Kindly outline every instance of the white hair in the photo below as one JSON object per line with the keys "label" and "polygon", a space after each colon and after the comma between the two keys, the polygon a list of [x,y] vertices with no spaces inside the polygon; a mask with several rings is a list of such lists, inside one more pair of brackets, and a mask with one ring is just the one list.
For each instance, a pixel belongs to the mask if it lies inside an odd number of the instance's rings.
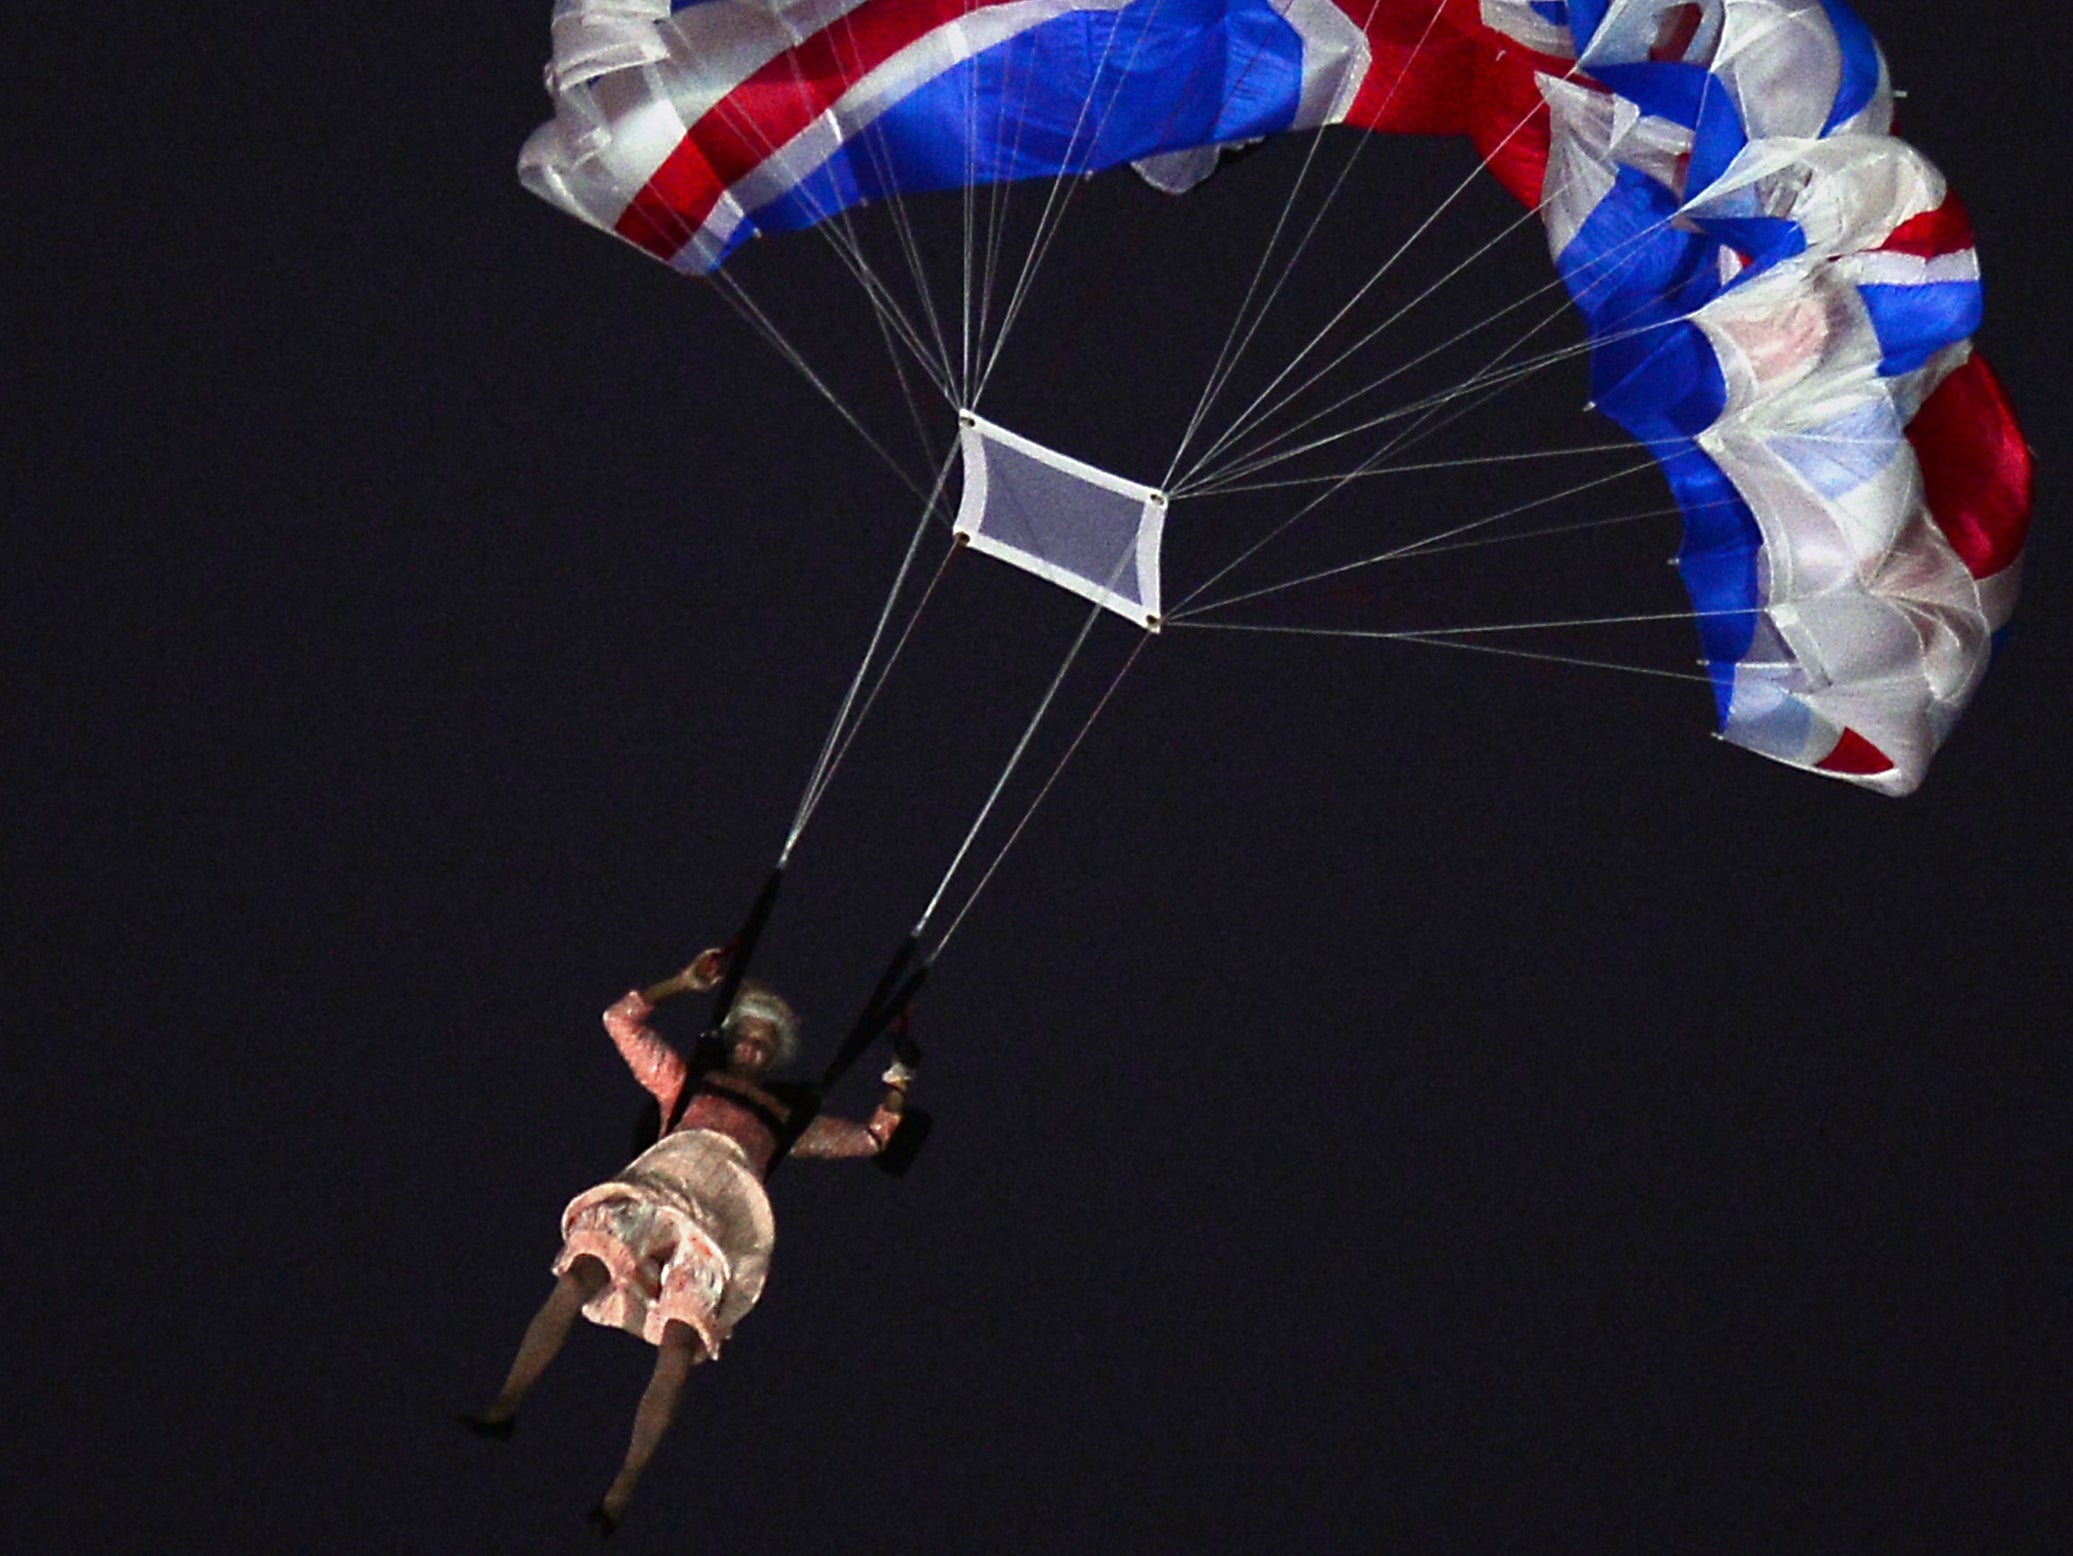
{"label": "white hair", "polygon": [[739,1022],[744,1018],[754,1018],[770,1023],[775,1035],[772,1069],[781,1068],[796,1058],[799,1047],[799,1019],[788,1003],[769,987],[753,980],[744,980],[722,1026],[722,1033],[731,1040],[737,1033]]}

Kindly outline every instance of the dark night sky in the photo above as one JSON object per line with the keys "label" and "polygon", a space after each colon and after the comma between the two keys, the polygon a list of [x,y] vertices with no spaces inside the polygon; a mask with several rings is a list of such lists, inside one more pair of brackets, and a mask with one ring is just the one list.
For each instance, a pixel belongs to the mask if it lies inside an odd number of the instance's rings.
{"label": "dark night sky", "polygon": [[[2019,629],[1921,795],[1897,804],[1785,770],[1709,740],[1701,688],[1405,647],[1171,632],[1152,645],[940,966],[920,1013],[937,1138],[907,1181],[812,1163],[779,1180],[781,1248],[769,1296],[693,1396],[617,1543],[637,1550],[2043,1551],[2071,1512],[2050,1428],[2068,1397],[2067,739],[2061,253],[2046,231],[2066,182],[2063,41],[2001,11],[1866,3],[1905,88],[1904,127],[1951,175],[1979,223],[1991,305],[1981,343],[2013,391],[2040,459],[2039,523]],[[595,1021],[604,1003],[728,932],[767,865],[911,522],[912,504],[825,407],[702,290],[537,204],[510,167],[543,108],[541,4],[148,10],[41,40],[9,66],[8,327],[15,367],[4,598],[6,849],[18,892],[6,949],[5,1150],[18,1225],[6,1295],[7,1544],[22,1551],[568,1550],[618,1456],[649,1353],[620,1336],[580,1331],[507,1452],[464,1438],[449,1417],[492,1387],[545,1282],[560,1204],[618,1164],[636,1095]],[[1037,583],[975,559],[959,566],[803,848],[765,963],[827,1042],[919,906],[1080,616]],[[1237,217],[1292,164],[1277,147],[1172,207],[1126,180],[1093,186],[995,415],[1125,464],[1135,395],[1157,405],[1227,317]],[[850,294],[774,243],[750,283],[840,356]],[[1594,441],[1571,378],[1474,438]],[[1104,622],[1070,691],[1083,714],[1130,637]],[[1634,540],[1639,608],[1673,597],[1661,529]],[[867,353],[854,383],[889,436],[904,430]],[[1155,303],[1117,302],[1126,262],[1157,278]],[[1545,281],[1530,238],[1504,263]],[[1433,511],[1477,513],[1471,481]]]}

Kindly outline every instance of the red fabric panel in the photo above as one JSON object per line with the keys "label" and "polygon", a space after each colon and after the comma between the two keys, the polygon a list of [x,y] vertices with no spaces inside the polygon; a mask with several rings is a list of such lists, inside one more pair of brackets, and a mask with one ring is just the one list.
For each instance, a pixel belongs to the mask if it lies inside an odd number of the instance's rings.
{"label": "red fabric panel", "polygon": [[1895,764],[1855,730],[1845,729],[1833,750],[1815,766],[1822,772],[1843,776],[1875,776],[1892,770]]}
{"label": "red fabric panel", "polygon": [[1444,0],[1436,15],[1431,0],[1335,0],[1342,10],[1366,31],[1372,52],[1370,71],[1344,122],[1359,128],[1386,133],[1467,135],[1501,184],[1523,204],[1538,204],[1548,158],[1549,114],[1533,80],[1537,69],[1564,76],[1573,69],[1569,62],[1542,58],[1483,26],[1477,0]]}
{"label": "red fabric panel", "polygon": [[1344,122],[1355,127],[1388,133],[1457,135],[1467,133],[1473,80],[1480,56],[1487,48],[1475,0],[1448,0],[1436,10],[1430,0],[1334,0],[1368,38],[1372,57],[1368,73]]}
{"label": "red fabric panel", "polygon": [[1530,208],[1540,203],[1547,168],[1552,118],[1535,78],[1538,73],[1573,78],[1574,67],[1570,62],[1541,57],[1491,33],[1492,41],[1502,45],[1488,51],[1476,78],[1471,139],[1490,172],[1516,200]]}
{"label": "red fabric panel", "polygon": [[1931,394],[1906,431],[1922,468],[1930,514],[1975,578],[1987,578],[2004,570],[2021,553],[2027,534],[2033,494],[2032,456],[2014,416],[2007,394],[1983,357],[1975,353]]}
{"label": "red fabric panel", "polygon": [[1965,207],[1954,191],[1947,191],[1944,202],[1936,209],[1918,214],[1897,228],[1880,247],[1880,251],[1897,252],[1928,259],[1974,247],[1973,227]]}
{"label": "red fabric panel", "polygon": [[860,7],[839,25],[817,33],[750,76],[692,127],[614,226],[618,235],[667,260],[704,222],[723,191],[830,108],[857,79],[940,26],[966,13],[965,0],[903,0]]}

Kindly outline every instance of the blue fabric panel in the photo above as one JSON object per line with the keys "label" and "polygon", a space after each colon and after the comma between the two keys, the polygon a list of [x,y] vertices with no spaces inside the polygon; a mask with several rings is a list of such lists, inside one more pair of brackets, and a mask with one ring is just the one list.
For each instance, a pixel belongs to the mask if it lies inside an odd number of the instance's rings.
{"label": "blue fabric panel", "polygon": [[[1557,261],[1573,299],[1589,321],[1594,336],[1604,336],[1694,310],[1719,292],[1716,243],[1703,234],[1679,230],[1668,225],[1679,204],[1673,193],[1635,169],[1621,167],[1610,190]],[[1631,343],[1608,342],[1601,350],[1631,349]]]}
{"label": "blue fabric panel", "polygon": [[1704,67],[1681,61],[1653,61],[1597,67],[1591,75],[1619,95],[1631,100],[1647,115],[1666,119],[1687,127],[1698,125],[1702,103],[1710,96],[1723,95],[1712,89],[1712,77]]}
{"label": "blue fabric panel", "polygon": [[901,101],[792,192],[753,213],[754,225],[775,231],[802,228],[859,199],[1103,169],[1159,152],[1281,132],[1292,123],[1302,92],[1302,39],[1267,0],[1139,0],[1121,12],[1066,14],[996,47],[930,81]]}
{"label": "blue fabric panel", "polygon": [[1695,445],[1665,460],[1663,468],[1683,514],[1684,534],[1677,561],[1680,576],[1700,618],[1696,624],[1713,683],[1719,719],[1725,724],[1732,697],[1735,668],[1749,652],[1757,626],[1760,605],[1758,556],[1762,547],[1761,534],[1750,509],[1714,461]]}
{"label": "blue fabric panel", "polygon": [[1715,84],[1702,95],[1695,121],[1694,140],[1688,177],[1688,187],[1696,191],[1707,187],[1716,181],[1748,143],[1748,133],[1731,93]]}
{"label": "blue fabric panel", "polygon": [[1747,256],[1750,264],[1733,279],[1733,284],[1742,284],[1770,267],[1804,253],[1807,246],[1804,230],[1792,219],[1766,215],[1752,215],[1741,217],[1706,217],[1696,223],[1710,236]]}
{"label": "blue fabric panel", "polygon": [[1578,55],[1582,55],[1602,24],[1610,8],[1611,0],[1568,0],[1567,7],[1572,34]]}
{"label": "blue fabric panel", "polygon": [[1821,133],[1825,136],[1862,110],[1875,95],[1880,75],[1878,50],[1872,34],[1862,21],[1840,0],[1821,0],[1842,50],[1843,78],[1834,107]]}
{"label": "blue fabric panel", "polygon": [[1918,369],[1939,349],[1975,334],[1983,313],[1983,290],[1977,281],[1953,281],[1914,286],[1896,285],[1860,285],[1858,290],[1885,355],[1879,367],[1883,376],[1898,376]]}
{"label": "blue fabric panel", "polygon": [[1696,445],[1695,436],[1718,421],[1726,406],[1726,384],[1710,342],[1682,318],[1719,292],[1718,245],[1706,235],[1679,231],[1666,225],[1678,202],[1671,192],[1633,169],[1621,168],[1616,183],[1557,262],[1596,343],[1591,360],[1596,405],[1656,455],[1685,518],[1679,569],[1693,602],[1722,720],[1726,718],[1736,663],[1747,654],[1755,632],[1761,538],[1753,516],[1717,465]]}
{"label": "blue fabric panel", "polygon": [[1529,8],[1543,20],[1555,26],[1567,26],[1569,21],[1569,6],[1562,0],[1529,0]]}

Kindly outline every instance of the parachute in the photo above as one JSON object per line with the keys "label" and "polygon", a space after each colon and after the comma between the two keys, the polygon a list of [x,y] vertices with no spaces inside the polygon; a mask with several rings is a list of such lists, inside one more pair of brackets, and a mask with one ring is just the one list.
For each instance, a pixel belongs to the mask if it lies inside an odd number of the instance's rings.
{"label": "parachute", "polygon": [[[716,275],[751,237],[836,223],[865,202],[1036,179],[1064,180],[1130,164],[1159,189],[1182,194],[1249,142],[1334,125],[1394,134],[1464,136],[1503,188],[1540,218],[1560,281],[1586,326],[1593,403],[1654,457],[1684,517],[1679,558],[1723,737],[1765,756],[1894,795],[1912,791],[1974,691],[2015,602],[2030,504],[2031,461],[2004,391],[1971,342],[1983,300],[1969,219],[1936,167],[1893,134],[1893,88],[1877,43],[1840,0],[675,0],[558,0],[547,84],[556,111],[520,155],[523,182],[555,205],[692,275]],[[966,486],[956,532],[1149,627],[1158,626],[1158,531],[1169,493],[1099,471],[986,423],[960,402]],[[978,488],[1024,497],[1022,517],[1063,513],[1062,539],[1015,537]]]}

